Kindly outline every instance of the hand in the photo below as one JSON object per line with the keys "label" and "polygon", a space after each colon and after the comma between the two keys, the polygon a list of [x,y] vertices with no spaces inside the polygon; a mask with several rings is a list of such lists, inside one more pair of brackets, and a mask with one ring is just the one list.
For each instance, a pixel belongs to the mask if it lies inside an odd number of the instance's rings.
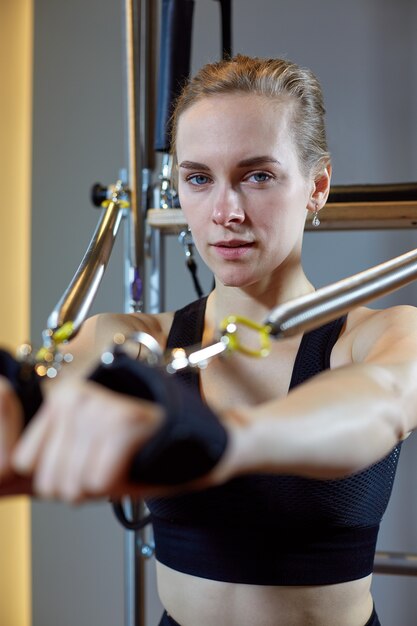
{"label": "hand", "polygon": [[27,475],[33,474],[34,492],[44,497],[55,497],[72,502],[79,502],[87,498],[108,496],[117,497],[134,491],[127,478],[133,455],[157,430],[163,419],[163,410],[154,404],[112,392],[91,381],[72,380],[56,383],[33,420],[26,429],[16,448],[13,458],[13,467],[17,472]]}
{"label": "hand", "polygon": [[10,383],[6,378],[0,376],[0,496],[13,495],[25,493],[30,493],[30,481],[15,476],[12,469],[11,462],[12,453],[23,428],[23,412],[21,404]]}

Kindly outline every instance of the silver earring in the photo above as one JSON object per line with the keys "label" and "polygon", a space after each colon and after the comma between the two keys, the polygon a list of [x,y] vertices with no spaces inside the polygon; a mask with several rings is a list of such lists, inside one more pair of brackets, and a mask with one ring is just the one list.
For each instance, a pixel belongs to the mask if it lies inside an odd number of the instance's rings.
{"label": "silver earring", "polygon": [[318,216],[318,204],[315,205],[315,210],[313,215],[312,222],[313,227],[319,227],[320,223],[320,220]]}

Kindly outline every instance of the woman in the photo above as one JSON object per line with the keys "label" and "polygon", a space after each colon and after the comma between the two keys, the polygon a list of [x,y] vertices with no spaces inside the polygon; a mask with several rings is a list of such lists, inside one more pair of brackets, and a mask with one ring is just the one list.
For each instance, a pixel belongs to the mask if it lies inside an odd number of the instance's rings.
{"label": "woman", "polygon": [[[149,493],[157,547],[158,590],[167,612],[160,624],[251,626],[255,625],[372,626],[379,624],[370,592],[373,557],[379,522],[389,497],[401,440],[416,426],[417,314],[410,306],[383,311],[360,308],[314,332],[276,342],[267,358],[257,361],[236,353],[216,361],[189,382],[219,417],[229,434],[227,449],[212,471],[191,486],[211,488],[175,496],[169,489],[139,488],[140,493]],[[3,445],[3,468],[34,476],[34,488],[40,495],[74,500],[137,491],[127,478],[133,454],[157,434],[166,415],[160,405],[114,393],[82,379],[116,332],[147,331],[165,347],[213,341],[221,321],[230,314],[239,314],[261,323],[276,305],[314,290],[301,265],[302,235],[307,212],[317,215],[329,194],[331,167],[325,137],[321,89],[313,74],[287,61],[239,57],[204,67],[181,94],[172,122],[181,204],[199,252],[216,276],[215,288],[208,297],[175,314],[145,315],[101,315],[87,322],[70,347],[76,357],[63,381],[55,384],[33,422],[18,441],[19,404],[4,381],[2,425],[16,424]]]}

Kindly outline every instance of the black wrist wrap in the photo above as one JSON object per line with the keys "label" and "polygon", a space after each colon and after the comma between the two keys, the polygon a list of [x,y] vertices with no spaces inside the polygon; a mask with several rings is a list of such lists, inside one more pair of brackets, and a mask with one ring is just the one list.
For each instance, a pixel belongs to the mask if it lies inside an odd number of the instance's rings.
{"label": "black wrist wrap", "polygon": [[224,452],[227,442],[227,433],[213,412],[201,401],[200,397],[183,386],[181,382],[157,369],[152,368],[141,362],[134,361],[123,354],[118,354],[111,365],[100,365],[93,373],[90,379],[118,392],[157,403],[165,409],[165,420],[157,432],[134,457],[131,468],[130,477],[133,481],[150,484],[171,485],[184,483],[205,475],[217,464]]}
{"label": "black wrist wrap", "polygon": [[42,402],[42,396],[39,377],[35,372],[31,364],[27,363],[22,363],[13,358],[8,352],[0,349],[0,375],[8,379],[19,399],[22,405],[24,417],[24,425],[26,426],[30,420],[38,410]]}

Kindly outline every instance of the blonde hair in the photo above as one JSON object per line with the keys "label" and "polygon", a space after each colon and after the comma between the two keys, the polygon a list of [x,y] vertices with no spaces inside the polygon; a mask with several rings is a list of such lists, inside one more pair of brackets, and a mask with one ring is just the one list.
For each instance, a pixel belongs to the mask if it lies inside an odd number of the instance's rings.
{"label": "blonde hair", "polygon": [[263,96],[270,99],[286,99],[294,104],[292,114],[292,127],[294,138],[303,172],[307,175],[324,167],[331,160],[327,145],[324,119],[325,111],[320,83],[311,71],[287,60],[254,58],[242,55],[238,55],[232,58],[203,66],[195,76],[186,84],[177,100],[171,120],[171,148],[175,155],[175,143],[179,119],[183,112],[202,99],[216,95],[238,93],[248,93]]}

